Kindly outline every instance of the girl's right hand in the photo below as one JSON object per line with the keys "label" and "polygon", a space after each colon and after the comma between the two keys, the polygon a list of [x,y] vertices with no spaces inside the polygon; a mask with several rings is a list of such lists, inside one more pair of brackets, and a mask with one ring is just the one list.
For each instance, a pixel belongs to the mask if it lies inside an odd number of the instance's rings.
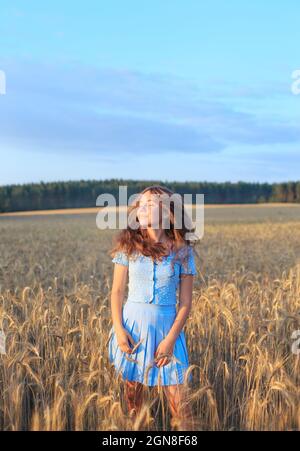
{"label": "girl's right hand", "polygon": [[135,343],[132,337],[128,331],[124,328],[121,328],[116,334],[118,345],[121,350],[122,351],[126,353],[130,353],[132,352],[132,348],[130,347],[129,342],[131,342],[134,348],[135,344]]}

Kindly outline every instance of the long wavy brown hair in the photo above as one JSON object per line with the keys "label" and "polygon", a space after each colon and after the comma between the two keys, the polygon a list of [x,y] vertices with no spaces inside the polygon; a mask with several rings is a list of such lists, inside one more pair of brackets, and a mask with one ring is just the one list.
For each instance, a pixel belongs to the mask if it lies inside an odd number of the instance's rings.
{"label": "long wavy brown hair", "polygon": [[[140,254],[151,257],[152,259],[161,261],[164,256],[169,255],[170,251],[175,253],[172,264],[179,259],[183,265],[187,265],[187,258],[189,247],[193,247],[195,251],[195,245],[198,238],[194,233],[195,229],[192,225],[190,219],[185,210],[184,205],[183,196],[161,185],[152,185],[147,187],[136,196],[132,204],[128,206],[127,215],[127,227],[113,237],[113,246],[109,253],[110,257],[114,257],[117,252],[121,251],[125,253],[128,257],[132,255],[133,259],[136,254]],[[176,221],[174,202],[172,199],[165,204],[159,201],[159,207],[160,221],[163,212],[168,215],[170,227],[164,229],[170,248],[165,243],[159,242],[155,242],[150,238],[146,228],[140,227],[138,218],[136,212],[139,207],[141,197],[145,192],[150,192],[151,194],[166,195],[170,197],[175,194],[180,197],[180,214],[181,218],[180,222]],[[133,219],[138,224],[137,228],[133,229],[130,224]],[[185,238],[186,233],[193,233],[193,239],[191,240]],[[197,251],[195,253],[199,258]],[[168,209],[167,213],[164,208]]]}

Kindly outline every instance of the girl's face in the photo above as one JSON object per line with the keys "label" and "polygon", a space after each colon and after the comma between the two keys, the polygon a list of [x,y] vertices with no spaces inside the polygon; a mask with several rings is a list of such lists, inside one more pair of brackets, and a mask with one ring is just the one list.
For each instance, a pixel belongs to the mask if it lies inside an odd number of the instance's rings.
{"label": "girl's face", "polygon": [[150,227],[155,228],[159,228],[159,212],[160,208],[159,201],[159,195],[149,192],[145,192],[141,197],[139,201],[139,205],[137,209],[137,216],[141,227],[144,228]]}

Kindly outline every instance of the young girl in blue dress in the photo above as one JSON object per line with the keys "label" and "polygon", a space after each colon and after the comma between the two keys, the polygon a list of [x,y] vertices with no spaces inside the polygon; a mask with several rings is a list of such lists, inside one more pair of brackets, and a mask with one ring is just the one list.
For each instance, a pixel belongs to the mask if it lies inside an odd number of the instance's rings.
{"label": "young girl in blue dress", "polygon": [[[160,200],[162,195],[171,197],[174,193],[170,190],[159,185],[148,187],[140,193],[136,201],[129,209],[129,215],[137,221],[138,227],[133,229],[130,224],[118,234],[114,247],[110,253],[115,264],[111,296],[111,308],[113,325],[110,331],[109,344],[109,358],[118,374],[121,373],[125,383],[125,395],[129,412],[136,416],[142,407],[144,386],[162,386],[167,398],[172,417],[171,424],[176,424],[180,418],[181,427],[191,423],[192,413],[186,399],[188,383],[191,379],[191,374],[186,374],[189,364],[188,355],[183,327],[190,312],[192,301],[193,278],[197,273],[194,257],[194,252],[189,240],[185,239],[186,233],[194,230],[186,227],[184,220],[184,205],[181,210],[182,220],[182,228],[174,227],[175,221],[174,204],[169,202],[167,211]],[[168,228],[163,228],[162,215],[167,215],[170,219]],[[123,306],[123,302],[128,275],[128,298]]]}

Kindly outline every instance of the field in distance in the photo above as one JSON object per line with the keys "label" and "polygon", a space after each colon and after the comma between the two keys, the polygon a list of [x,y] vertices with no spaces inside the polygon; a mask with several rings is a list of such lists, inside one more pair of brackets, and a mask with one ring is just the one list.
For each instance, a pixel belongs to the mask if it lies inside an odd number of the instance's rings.
{"label": "field in distance", "polygon": [[[205,214],[205,222],[221,222],[219,223],[232,222],[236,223],[245,222],[261,222],[268,221],[275,222],[300,221],[300,204],[290,203],[262,203],[260,204],[211,204],[205,205],[204,216]],[[0,213],[0,221],[9,218],[22,218],[31,217],[38,218],[42,216],[74,216],[76,217],[84,215],[95,217],[100,210],[99,206],[90,208],[77,208],[50,210],[16,212]],[[109,211],[115,211],[115,208],[108,208]],[[121,211],[123,206],[116,210]]]}

